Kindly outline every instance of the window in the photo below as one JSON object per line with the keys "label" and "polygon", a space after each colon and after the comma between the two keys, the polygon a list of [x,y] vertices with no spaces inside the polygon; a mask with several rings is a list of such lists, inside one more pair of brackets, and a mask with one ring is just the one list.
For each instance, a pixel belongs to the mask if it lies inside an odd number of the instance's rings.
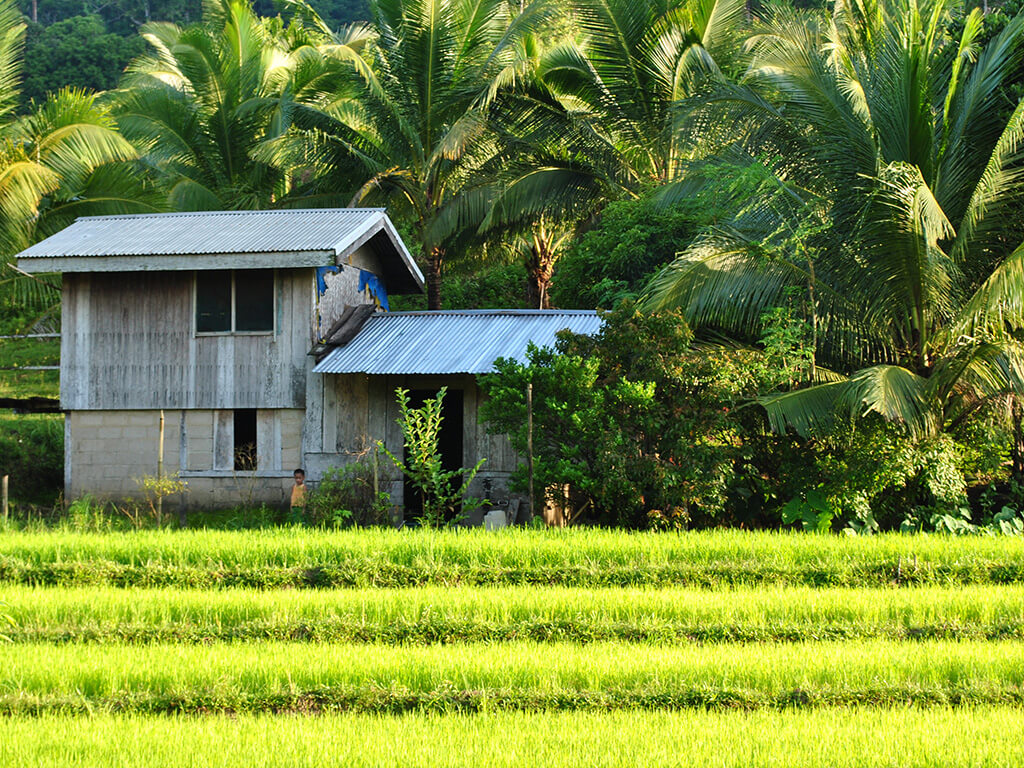
{"label": "window", "polygon": [[255,409],[238,409],[233,412],[233,425],[234,457],[233,468],[237,471],[254,471],[258,468],[257,447],[257,414]]}
{"label": "window", "polygon": [[272,332],[274,328],[274,270],[216,270],[196,272],[195,311],[197,333]]}

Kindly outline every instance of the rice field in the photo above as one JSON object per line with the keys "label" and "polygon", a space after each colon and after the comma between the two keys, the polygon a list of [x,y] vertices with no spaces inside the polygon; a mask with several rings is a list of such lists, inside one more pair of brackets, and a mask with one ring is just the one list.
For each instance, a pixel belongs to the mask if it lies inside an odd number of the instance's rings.
{"label": "rice field", "polygon": [[0,549],[0,582],[60,586],[108,584],[114,586],[220,588],[239,585],[260,588],[303,587],[389,587],[439,585],[553,585],[587,587],[680,586],[707,588],[764,584],[856,587],[913,584],[1024,584],[1024,548],[1015,538],[886,535],[854,538],[786,532],[715,531],[683,534],[635,533],[596,529],[484,531],[480,529],[445,531],[419,530],[350,530],[331,532],[295,528],[252,531],[161,530],[126,533],[81,533],[69,531],[8,532]]}
{"label": "rice field", "polygon": [[1011,766],[1024,758],[1024,546],[1012,539],[885,536],[861,539],[780,533],[629,534],[610,531],[345,531],[287,530],[244,532],[196,531],[87,534],[64,531],[0,533],[0,618],[0,729],[0,766],[513,766],[541,764],[553,766]]}
{"label": "rice field", "polygon": [[437,644],[524,641],[627,642],[652,644],[794,642],[810,640],[868,639],[917,640],[929,639],[1024,640],[1024,585],[880,588],[739,587],[712,591],[674,587],[584,588],[511,586],[477,587],[358,588],[342,590],[265,590],[230,588],[221,590],[116,588],[107,586],[53,588],[0,585],[0,596],[15,624],[4,632],[16,642],[205,643],[212,641],[300,641],[320,643]]}
{"label": "rice field", "polygon": [[87,718],[61,715],[0,719],[0,767],[5,768],[120,768],[139,765],[154,768],[203,768],[333,766],[352,768],[516,768],[520,766],[561,766],[565,768],[665,768],[681,766],[725,768],[828,766],[832,768],[972,768],[1020,765],[1024,760],[1018,711],[1005,708],[953,709],[935,708],[726,711],[648,711],[559,713],[495,712],[472,715],[363,715],[150,717],[135,715],[98,715]]}
{"label": "rice field", "polygon": [[232,712],[349,710],[364,711],[434,711],[504,709],[591,709],[813,706],[868,703],[888,706],[912,703],[994,704],[1024,702],[1024,644],[927,641],[912,645],[888,641],[694,646],[639,646],[622,643],[589,645],[550,643],[467,644],[443,646],[319,645],[287,643],[232,643],[208,645],[9,645],[0,650],[0,713],[53,711]]}
{"label": "rice field", "polygon": [[716,711],[577,713],[487,713],[475,715],[378,715],[149,717],[134,715],[98,715],[89,718],[58,716],[0,719],[0,765],[4,768],[121,768],[126,765],[156,768],[207,768],[320,766],[430,768],[512,768],[537,765],[570,768],[666,768],[680,766],[726,768],[822,766],[833,768],[947,768],[1013,766],[1024,762],[1024,744],[1019,737],[1020,718],[1016,710],[986,707],[968,711],[947,708],[841,709],[779,711]]}

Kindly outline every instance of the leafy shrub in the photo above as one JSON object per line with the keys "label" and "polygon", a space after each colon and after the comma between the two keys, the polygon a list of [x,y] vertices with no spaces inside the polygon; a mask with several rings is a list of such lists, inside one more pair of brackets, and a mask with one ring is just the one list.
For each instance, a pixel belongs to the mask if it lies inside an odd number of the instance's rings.
{"label": "leafy shrub", "polygon": [[362,456],[356,461],[339,468],[330,467],[315,488],[309,491],[307,502],[307,513],[311,524],[329,527],[341,527],[351,524],[362,525],[386,525],[391,523],[392,505],[389,492],[379,490],[380,480],[376,449],[372,453]]}
{"label": "leafy shrub", "polygon": [[831,432],[804,443],[804,464],[791,460],[778,468],[775,495],[783,503],[780,509],[783,524],[798,524],[807,529],[845,528],[854,533],[872,533],[882,530],[963,532],[964,526],[984,526],[991,522],[996,494],[995,485],[988,496],[971,505],[969,493],[971,478],[990,479],[990,458],[978,450],[978,445],[966,444],[955,435],[941,434],[915,440],[899,425],[866,418],[856,423],[837,424]]}
{"label": "leafy shrub", "polygon": [[127,518],[134,528],[163,527],[170,519],[168,511],[164,507],[164,501],[171,496],[183,494],[187,491],[187,483],[177,473],[160,477],[148,475],[135,480],[143,494],[142,499],[125,499],[116,509]]}
{"label": "leafy shrub", "polygon": [[[604,326],[595,338],[563,332],[555,350],[530,347],[526,366],[512,360],[498,360],[495,373],[480,378],[481,387],[488,396],[480,411],[491,431],[508,434],[519,455],[526,455],[526,383],[533,383],[535,487],[544,489],[568,484],[591,503],[599,522],[637,527],[678,528],[693,523],[704,526],[722,514],[742,458],[744,420],[734,412],[778,374],[767,369],[759,352],[739,349],[705,350],[692,348],[693,335],[679,313],[643,314],[628,302],[603,316]],[[525,467],[519,467],[512,480],[519,489],[525,485]],[[760,419],[752,409],[745,418]]]}
{"label": "leafy shrub", "polygon": [[485,504],[486,500],[470,498],[467,494],[469,486],[486,459],[481,459],[472,469],[443,470],[440,448],[440,436],[443,401],[447,388],[442,386],[435,398],[427,399],[421,408],[411,408],[409,391],[401,388],[396,390],[400,412],[399,422],[404,438],[404,460],[398,458],[382,445],[381,449],[422,495],[423,510],[418,522],[424,526],[434,527],[457,522],[471,511]]}

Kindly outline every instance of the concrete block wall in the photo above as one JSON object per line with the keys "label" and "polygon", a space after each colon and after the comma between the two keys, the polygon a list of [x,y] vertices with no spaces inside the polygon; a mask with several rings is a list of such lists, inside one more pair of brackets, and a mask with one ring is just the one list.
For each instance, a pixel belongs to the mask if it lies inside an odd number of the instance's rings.
{"label": "concrete block wall", "polygon": [[[274,409],[258,412],[260,428],[273,434],[259,434],[261,464],[255,472],[236,472],[231,467],[232,435],[216,434],[232,424],[231,413],[211,410],[164,410],[164,475],[179,473],[189,487],[184,499],[172,498],[169,503],[190,508],[212,508],[261,503],[282,506],[288,502],[293,468],[300,466],[303,411],[298,409]],[[66,464],[65,495],[70,500],[89,494],[99,499],[112,501],[142,497],[140,482],[143,477],[157,475],[159,432],[159,410],[107,410],[103,411],[71,411],[66,418]],[[218,448],[230,454],[218,460]]]}
{"label": "concrete block wall", "polygon": [[[141,477],[157,474],[159,431],[159,411],[72,411],[66,417],[66,455],[67,471],[65,494],[70,500],[88,494],[105,499],[115,499],[138,496]],[[164,471],[169,474],[179,471],[178,448],[180,437],[177,412],[165,412],[164,452],[165,456]]]}

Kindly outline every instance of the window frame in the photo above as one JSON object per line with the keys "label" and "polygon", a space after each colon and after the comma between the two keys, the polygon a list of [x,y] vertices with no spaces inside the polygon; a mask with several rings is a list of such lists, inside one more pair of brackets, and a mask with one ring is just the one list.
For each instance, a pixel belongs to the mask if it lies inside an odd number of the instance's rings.
{"label": "window frame", "polygon": [[231,302],[230,313],[231,329],[223,331],[198,331],[198,277],[201,272],[224,271],[222,270],[192,270],[192,324],[194,337],[254,336],[275,336],[278,330],[277,326],[278,272],[277,268],[268,270],[272,273],[272,328],[267,330],[236,330],[236,316],[237,312],[236,293],[236,273],[240,270],[229,267],[231,292]]}

